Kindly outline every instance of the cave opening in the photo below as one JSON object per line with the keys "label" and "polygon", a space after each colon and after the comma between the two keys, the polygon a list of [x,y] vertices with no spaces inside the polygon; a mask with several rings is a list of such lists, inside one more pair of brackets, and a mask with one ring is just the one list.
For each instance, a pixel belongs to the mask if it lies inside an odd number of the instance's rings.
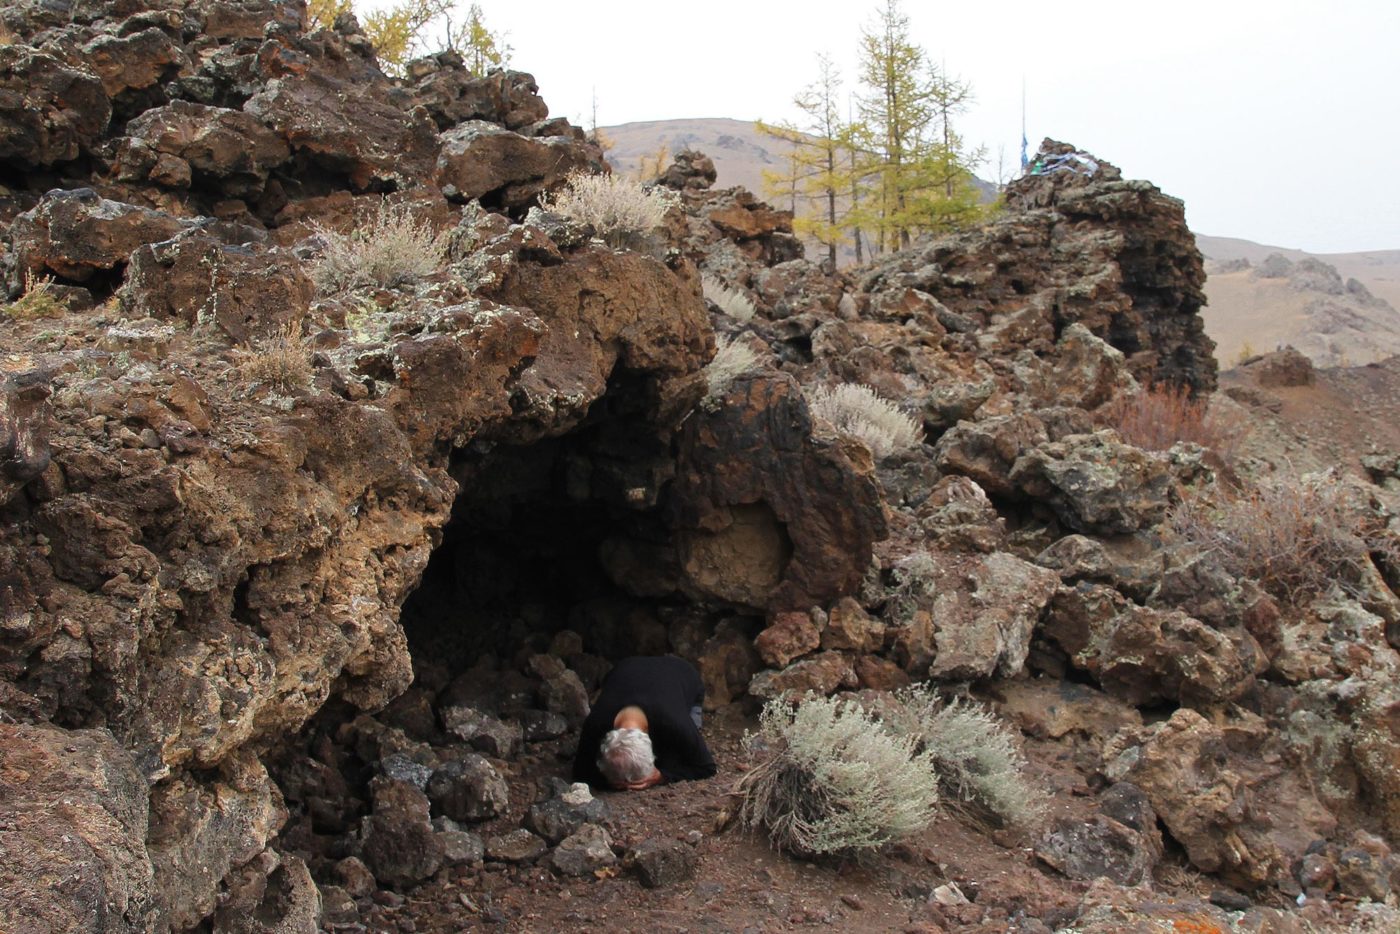
{"label": "cave opening", "polygon": [[[658,427],[652,388],[646,379],[616,372],[607,393],[594,404],[582,425],[563,435],[515,443],[476,441],[452,453],[448,470],[460,486],[452,510],[417,588],[405,599],[400,618],[413,662],[417,690],[439,693],[469,672],[530,671],[532,657],[552,654],[575,673],[590,694],[613,662],[626,656],[676,654],[698,664],[705,643],[717,634],[748,639],[762,627],[761,611],[744,605],[743,579],[754,574],[779,576],[782,568],[733,570],[737,582],[733,602],[688,589],[679,564],[687,549],[678,546],[667,501],[668,485],[677,470],[672,431]],[[751,511],[767,508],[758,504],[734,509],[734,536],[742,536]],[[778,524],[757,522],[760,533]]]}

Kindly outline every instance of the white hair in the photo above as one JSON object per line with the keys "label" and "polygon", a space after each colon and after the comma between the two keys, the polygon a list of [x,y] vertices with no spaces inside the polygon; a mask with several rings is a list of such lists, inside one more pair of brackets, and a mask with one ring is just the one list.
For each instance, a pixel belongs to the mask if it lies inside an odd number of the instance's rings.
{"label": "white hair", "polygon": [[646,732],[636,729],[627,728],[610,730],[601,741],[597,766],[609,782],[620,785],[642,781],[650,777],[655,769],[654,754],[650,738]]}

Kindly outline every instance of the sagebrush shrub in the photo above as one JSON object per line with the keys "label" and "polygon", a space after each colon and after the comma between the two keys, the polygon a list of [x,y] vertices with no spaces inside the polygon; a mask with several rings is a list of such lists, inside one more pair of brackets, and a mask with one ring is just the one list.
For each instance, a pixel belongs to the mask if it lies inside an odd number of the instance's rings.
{"label": "sagebrush shrub", "polygon": [[1208,398],[1192,396],[1187,387],[1160,383],[1146,386],[1136,393],[1115,398],[1095,414],[1101,425],[1115,429],[1125,441],[1145,450],[1166,451],[1179,442],[1191,442],[1211,450],[1228,461],[1233,455],[1244,426],[1211,406]]}
{"label": "sagebrush shrub", "polygon": [[435,232],[430,222],[415,216],[410,205],[381,201],[372,215],[348,235],[317,225],[315,229],[326,245],[310,270],[312,278],[320,294],[339,294],[366,286],[394,288],[435,273],[443,265],[452,231]]}
{"label": "sagebrush shrub", "polygon": [[808,391],[807,396],[812,413],[840,431],[864,442],[878,459],[917,449],[924,439],[921,425],[891,402],[882,398],[867,386],[859,384],[840,384],[832,388],[820,387]]}
{"label": "sagebrush shrub", "polygon": [[707,274],[702,276],[702,288],[705,299],[716,306],[726,316],[740,323],[749,323],[754,316],[756,310],[752,301],[742,292],[724,285],[721,281]]}
{"label": "sagebrush shrub", "polygon": [[960,699],[945,701],[920,684],[898,691],[886,710],[885,725],[899,734],[916,736],[918,747],[929,756],[947,801],[949,797],[993,817],[1005,825],[1026,827],[1038,823],[1045,812],[1045,794],[1027,779],[1027,763],[1011,730],[989,710],[974,702]]}
{"label": "sagebrush shrub", "polygon": [[309,385],[313,371],[310,348],[303,336],[300,322],[293,322],[280,329],[258,349],[249,350],[239,366],[240,375],[250,383],[266,383],[283,392]]}
{"label": "sagebrush shrub", "polygon": [[722,397],[735,378],[754,369],[758,362],[758,357],[745,341],[721,335],[716,342],[716,354],[704,370],[708,390],[704,401],[713,402]]}
{"label": "sagebrush shrub", "polygon": [[615,247],[627,246],[639,235],[646,234],[662,224],[665,214],[676,201],[668,190],[657,187],[646,187],[636,180],[623,175],[573,174],[560,190],[541,199],[541,208],[593,228],[598,237]]}
{"label": "sagebrush shrub", "polygon": [[747,749],[763,759],[741,779],[737,789],[742,799],[739,816],[745,827],[765,830],[776,848],[804,857],[850,853],[875,848],[925,829],[935,817],[939,789],[929,754],[915,752],[915,738],[894,736],[856,703],[809,696],[797,707],[784,700],[770,701],[761,713],[759,732],[744,738]]}
{"label": "sagebrush shrub", "polygon": [[1360,513],[1331,472],[1297,479],[1266,478],[1241,491],[1230,491],[1218,486],[1188,494],[1169,512],[1168,525],[1177,540],[1213,554],[1233,577],[1251,579],[1278,598],[1295,603],[1308,596],[1322,593],[1334,585],[1353,591],[1369,568],[1371,549],[1367,542],[1368,524],[1381,521]]}

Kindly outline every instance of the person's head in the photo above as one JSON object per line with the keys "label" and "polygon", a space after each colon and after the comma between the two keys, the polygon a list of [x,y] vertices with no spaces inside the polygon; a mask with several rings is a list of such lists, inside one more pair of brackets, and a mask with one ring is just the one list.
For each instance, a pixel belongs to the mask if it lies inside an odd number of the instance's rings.
{"label": "person's head", "polygon": [[619,786],[642,781],[649,778],[655,770],[654,752],[650,738],[646,732],[632,727],[610,730],[601,741],[597,764],[604,777],[612,784]]}

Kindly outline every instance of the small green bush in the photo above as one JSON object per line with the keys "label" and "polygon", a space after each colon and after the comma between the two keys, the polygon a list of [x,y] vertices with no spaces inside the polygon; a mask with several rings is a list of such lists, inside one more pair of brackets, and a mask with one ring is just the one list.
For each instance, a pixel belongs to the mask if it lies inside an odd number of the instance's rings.
{"label": "small green bush", "polygon": [[956,699],[947,703],[920,684],[895,692],[894,703],[886,709],[885,725],[900,735],[914,736],[921,751],[931,759],[946,800],[960,801],[977,812],[988,814],[1004,825],[1026,827],[1039,823],[1045,812],[1045,794],[1026,779],[1027,764],[1010,729],[989,710],[971,701]]}
{"label": "small green bush", "polygon": [[22,295],[3,309],[6,315],[19,319],[32,319],[54,317],[61,315],[65,310],[63,303],[56,298],[52,290],[53,280],[52,276],[38,276],[26,269],[24,280],[25,289]]}
{"label": "small green bush", "polygon": [[832,388],[820,387],[809,391],[807,395],[811,411],[815,416],[828,422],[839,431],[859,440],[868,446],[878,460],[917,449],[923,440],[923,430],[919,423],[892,403],[882,398],[867,386],[859,384],[840,384]]}
{"label": "small green bush", "polygon": [[310,270],[319,294],[325,295],[341,294],[363,287],[394,288],[433,274],[444,264],[451,231],[435,232],[429,222],[416,218],[408,204],[394,205],[383,199],[367,222],[347,235],[319,226],[315,230],[326,245]]}
{"label": "small green bush", "polygon": [[936,815],[938,787],[930,754],[915,752],[915,737],[894,736],[856,703],[808,695],[798,707],[784,700],[769,701],[761,714],[759,732],[744,739],[751,754],[761,755],[761,761],[741,779],[737,790],[742,799],[739,818],[747,828],[765,830],[776,848],[807,858],[828,854],[850,854],[877,847],[925,829]]}
{"label": "small green bush", "polygon": [[541,208],[593,228],[597,236],[615,248],[623,248],[632,244],[638,236],[647,234],[662,224],[666,213],[676,203],[672,193],[660,187],[646,187],[636,180],[622,175],[575,174],[570,177],[563,188],[541,200]]}

